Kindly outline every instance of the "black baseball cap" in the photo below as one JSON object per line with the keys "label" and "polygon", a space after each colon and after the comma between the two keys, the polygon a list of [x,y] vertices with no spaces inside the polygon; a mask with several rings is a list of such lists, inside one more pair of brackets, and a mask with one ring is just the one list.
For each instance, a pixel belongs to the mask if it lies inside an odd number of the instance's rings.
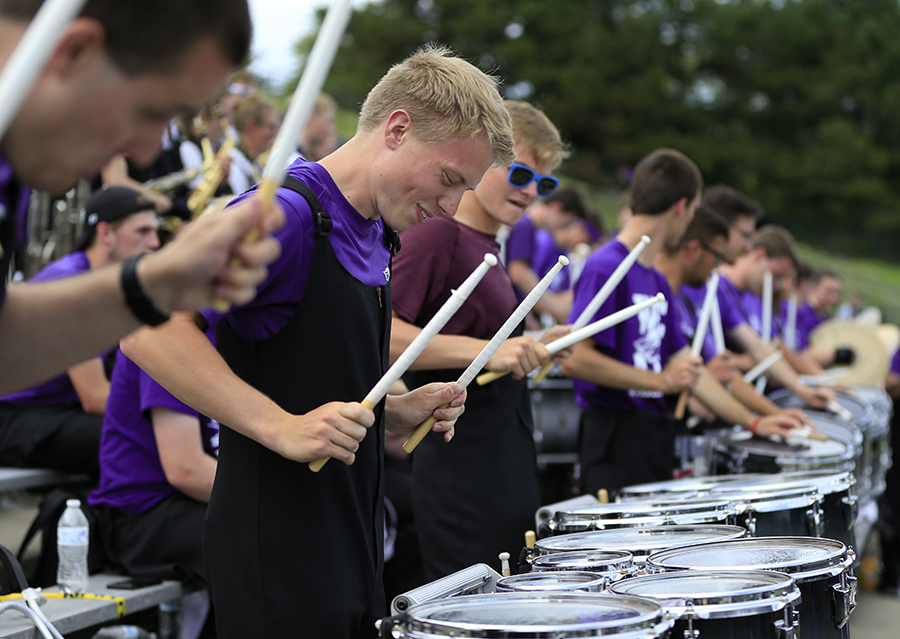
{"label": "black baseball cap", "polygon": [[155,206],[150,200],[138,192],[128,187],[122,186],[107,186],[92,194],[89,198],[83,211],[84,229],[82,234],[75,246],[75,250],[84,250],[91,242],[95,234],[96,226],[101,222],[112,222],[123,219],[135,213],[146,211],[155,211]]}

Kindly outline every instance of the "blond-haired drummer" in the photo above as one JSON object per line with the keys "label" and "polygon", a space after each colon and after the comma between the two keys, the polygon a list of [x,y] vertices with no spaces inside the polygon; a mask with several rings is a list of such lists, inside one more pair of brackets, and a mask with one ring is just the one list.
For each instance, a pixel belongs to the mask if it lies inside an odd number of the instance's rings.
{"label": "blond-haired drummer", "polygon": [[[218,633],[224,637],[354,637],[374,634],[373,623],[386,611],[381,583],[383,528],[383,427],[406,433],[434,413],[437,429],[449,438],[464,399],[457,384],[436,383],[405,395],[389,397],[373,411],[358,404],[387,369],[391,310],[391,257],[397,246],[392,228],[402,230],[437,215],[454,216],[464,192],[478,184],[488,167],[511,161],[511,127],[494,79],[440,47],[426,47],[389,71],[374,88],[363,106],[357,135],[319,163],[295,162],[288,170],[288,184],[276,194],[288,220],[278,237],[285,249],[253,304],[221,316],[213,313],[176,318],[160,332],[135,336],[122,350],[187,403],[222,424],[219,465],[207,516],[205,547]],[[207,324],[216,324],[216,352],[199,330]],[[305,462],[333,456],[319,474],[312,473]]]}

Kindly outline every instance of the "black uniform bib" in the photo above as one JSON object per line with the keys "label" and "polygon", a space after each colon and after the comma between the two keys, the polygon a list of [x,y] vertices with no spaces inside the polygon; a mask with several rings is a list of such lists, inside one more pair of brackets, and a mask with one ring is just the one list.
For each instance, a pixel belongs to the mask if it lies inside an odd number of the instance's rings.
{"label": "black uniform bib", "polygon": [[[486,563],[496,569],[500,566],[498,554],[505,551],[516,558],[524,543],[524,532],[534,528],[534,513],[540,506],[531,407],[526,380],[515,380],[508,375],[484,386],[469,384],[465,412],[457,421],[455,438],[447,444],[440,433],[429,433],[413,453],[413,505],[427,579],[433,580],[477,563]],[[433,370],[407,373],[404,377],[411,389],[432,381],[448,381],[458,379],[463,370]],[[514,334],[522,335],[522,325]]]}
{"label": "black uniform bib", "polygon": [[[205,534],[205,552],[220,638],[344,637],[375,636],[374,621],[386,613],[382,582],[383,556],[383,402],[375,409],[377,420],[361,443],[352,467],[332,460],[317,474],[310,471],[307,464],[291,462],[222,424],[218,471],[208,511]],[[217,348],[236,374],[293,414],[302,414],[331,401],[361,401],[387,368],[391,311],[389,287],[366,286],[349,274],[338,261],[328,236],[331,219],[317,213],[317,233],[311,268],[304,293],[291,320],[279,333],[258,343],[240,339],[221,320],[216,331]],[[314,211],[322,209],[309,191],[287,185],[306,197]]]}

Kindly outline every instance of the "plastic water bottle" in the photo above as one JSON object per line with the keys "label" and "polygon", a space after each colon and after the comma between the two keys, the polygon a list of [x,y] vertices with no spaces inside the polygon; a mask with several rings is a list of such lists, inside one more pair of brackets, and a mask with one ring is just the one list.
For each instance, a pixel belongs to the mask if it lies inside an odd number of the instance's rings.
{"label": "plastic water bottle", "polygon": [[80,507],[80,500],[71,499],[66,501],[66,508],[58,523],[57,534],[58,558],[57,584],[64,591],[70,591],[74,593],[84,593],[87,587],[88,570],[89,524]]}

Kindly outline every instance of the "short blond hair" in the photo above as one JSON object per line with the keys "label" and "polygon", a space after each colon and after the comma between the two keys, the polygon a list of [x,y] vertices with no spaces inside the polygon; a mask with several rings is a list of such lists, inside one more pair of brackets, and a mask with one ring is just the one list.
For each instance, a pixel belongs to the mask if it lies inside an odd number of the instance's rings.
{"label": "short blond hair", "polygon": [[313,108],[313,113],[320,116],[333,113],[337,110],[337,104],[333,97],[326,93],[322,92],[316,98]]}
{"label": "short blond hair", "polygon": [[532,151],[538,164],[549,167],[551,171],[556,170],[569,153],[556,127],[541,110],[526,102],[507,100],[504,103],[512,119],[515,144],[523,145]]}
{"label": "short blond hair", "polygon": [[263,123],[263,119],[267,113],[274,113],[278,116],[278,110],[277,106],[273,100],[263,95],[257,93],[247,97],[242,98],[235,103],[232,112],[232,117],[235,129],[239,132],[243,132],[248,121],[252,119],[258,125]]}
{"label": "short blond hair", "polygon": [[401,108],[409,113],[416,136],[426,143],[473,137],[484,131],[492,149],[496,166],[507,166],[514,161],[512,123],[498,90],[499,80],[454,55],[446,46],[431,44],[422,47],[401,63],[396,65],[372,88],[361,108],[358,130],[362,134],[373,131],[395,111]]}

